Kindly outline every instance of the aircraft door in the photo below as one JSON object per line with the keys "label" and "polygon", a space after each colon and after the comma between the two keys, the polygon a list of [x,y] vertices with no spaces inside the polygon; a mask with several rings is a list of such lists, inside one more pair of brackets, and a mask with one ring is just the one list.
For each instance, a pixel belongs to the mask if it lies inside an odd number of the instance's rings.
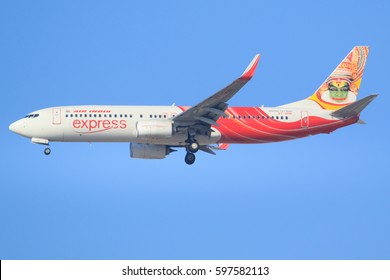
{"label": "aircraft door", "polygon": [[53,108],[52,111],[52,124],[55,125],[60,125],[61,123],[61,109],[59,108]]}
{"label": "aircraft door", "polygon": [[302,111],[301,114],[301,127],[304,128],[308,128],[309,126],[309,116],[307,111]]}

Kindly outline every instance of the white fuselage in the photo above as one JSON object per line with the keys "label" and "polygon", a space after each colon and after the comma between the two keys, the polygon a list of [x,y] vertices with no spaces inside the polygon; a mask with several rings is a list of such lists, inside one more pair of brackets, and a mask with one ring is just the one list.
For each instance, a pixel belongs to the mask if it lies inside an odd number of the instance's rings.
{"label": "white fuselage", "polygon": [[[183,111],[176,106],[89,106],[69,106],[48,108],[32,112],[24,118],[17,121],[10,126],[11,130],[21,135],[33,139],[45,139],[51,142],[129,142],[159,144],[170,145],[184,145],[187,138],[187,133],[171,133],[171,135],[161,135],[161,137],[147,137],[140,134],[141,129],[148,129],[148,125],[152,124],[154,128],[164,124],[167,130],[172,130],[172,123],[171,119]],[[220,132],[216,131],[209,136],[201,136],[197,137],[200,144],[205,144],[216,143],[221,137]]]}
{"label": "white fuselage", "polygon": [[[17,121],[10,126],[11,130],[23,136],[30,138],[36,143],[47,144],[47,142],[127,142],[157,144],[176,146],[185,146],[188,136],[187,131],[176,130],[172,119],[183,111],[182,107],[174,106],[103,106],[99,105],[89,106],[72,106],[56,107],[39,110],[31,113],[24,118]],[[328,111],[322,110],[304,110],[297,108],[290,109],[282,107],[267,108],[259,107],[231,107],[226,110],[227,116],[219,121],[219,126],[213,126],[210,135],[197,135],[195,139],[202,145],[217,143],[223,138],[233,139],[235,134],[240,133],[241,130],[229,131],[225,128],[232,127],[238,123],[240,128],[251,127],[264,134],[258,140],[254,139],[253,143],[261,143],[294,139],[317,133],[333,131],[334,118],[330,116]],[[319,123],[320,127],[308,120],[320,117],[326,123]],[[240,143],[240,139],[232,141],[224,141],[228,143]],[[243,139],[242,143],[248,143],[247,139]],[[263,114],[263,119],[258,117]],[[264,120],[264,115],[268,116]]]}

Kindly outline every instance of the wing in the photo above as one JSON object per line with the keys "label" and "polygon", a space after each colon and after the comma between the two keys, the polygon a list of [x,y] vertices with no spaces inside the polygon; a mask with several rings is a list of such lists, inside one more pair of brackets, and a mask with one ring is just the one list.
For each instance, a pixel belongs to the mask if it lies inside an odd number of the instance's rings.
{"label": "wing", "polygon": [[231,98],[253,77],[260,58],[258,53],[253,59],[242,75],[232,83],[218,92],[194,106],[185,111],[173,118],[176,127],[186,127],[189,129],[199,130],[202,132],[211,132],[211,125],[218,126],[217,121],[221,116],[227,116],[224,112],[228,106],[227,101]]}

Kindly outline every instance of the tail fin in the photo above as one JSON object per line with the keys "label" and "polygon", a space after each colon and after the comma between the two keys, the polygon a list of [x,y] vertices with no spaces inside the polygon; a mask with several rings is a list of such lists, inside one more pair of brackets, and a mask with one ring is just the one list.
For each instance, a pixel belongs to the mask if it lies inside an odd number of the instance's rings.
{"label": "tail fin", "polygon": [[356,101],[362,78],[369,50],[368,46],[356,46],[351,51],[325,81],[309,99],[314,101],[324,109],[331,110],[336,110],[348,105]]}
{"label": "tail fin", "polygon": [[280,106],[283,107],[309,107],[320,108],[328,110],[337,110],[346,106],[356,101],[369,50],[368,46],[355,46],[350,52],[331,74],[320,86],[313,95],[303,100]]}

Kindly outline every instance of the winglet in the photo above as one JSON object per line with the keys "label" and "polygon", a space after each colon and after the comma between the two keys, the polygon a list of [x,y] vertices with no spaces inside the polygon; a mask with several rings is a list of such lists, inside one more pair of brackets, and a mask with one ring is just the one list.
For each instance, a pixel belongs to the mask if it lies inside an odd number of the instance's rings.
{"label": "winglet", "polygon": [[255,72],[257,66],[260,58],[260,54],[257,54],[253,59],[249,65],[243,73],[240,78],[246,80],[250,80],[253,76]]}

